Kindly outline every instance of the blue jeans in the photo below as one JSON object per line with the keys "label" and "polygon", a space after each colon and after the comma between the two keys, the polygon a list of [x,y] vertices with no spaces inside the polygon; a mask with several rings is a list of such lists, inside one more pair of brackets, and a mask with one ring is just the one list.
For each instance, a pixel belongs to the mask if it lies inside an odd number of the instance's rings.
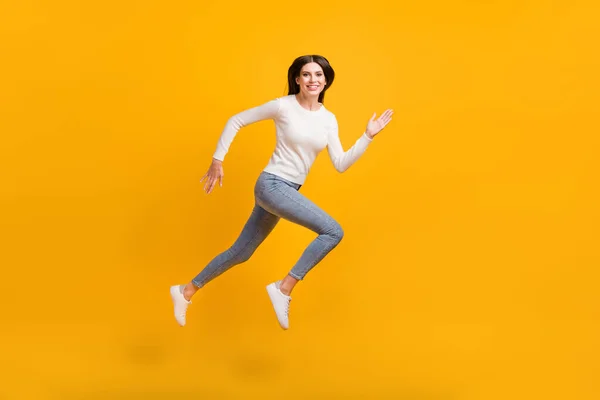
{"label": "blue jeans", "polygon": [[298,192],[301,185],[291,182],[273,174],[263,171],[260,175],[254,188],[255,200],[255,206],[249,218],[239,236],[230,248],[218,255],[192,280],[192,284],[200,288],[232,267],[248,260],[259,246],[271,232],[279,221],[282,218],[303,226],[319,234],[309,245],[288,274],[293,277],[300,280],[334,248],[338,245],[344,234],[340,224],[311,201]]}

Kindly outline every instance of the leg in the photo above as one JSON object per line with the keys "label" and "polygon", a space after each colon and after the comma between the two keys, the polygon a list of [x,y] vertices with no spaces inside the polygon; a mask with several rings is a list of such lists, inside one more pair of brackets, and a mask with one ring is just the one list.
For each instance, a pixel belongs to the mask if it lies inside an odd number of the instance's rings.
{"label": "leg", "polygon": [[227,250],[218,255],[189,283],[184,288],[184,297],[188,300],[201,288],[210,281],[236,265],[246,262],[274,228],[280,218],[268,212],[256,204],[249,218],[239,236],[233,245]]}
{"label": "leg", "polygon": [[340,225],[330,216],[306,197],[298,192],[297,187],[278,181],[271,184],[268,191],[261,191],[257,196],[257,203],[270,213],[310,229],[319,235],[311,242],[295,265],[281,283],[280,289],[284,295],[289,295],[297,282],[303,279],[308,272],[317,264],[334,248],[340,243],[344,233]]}

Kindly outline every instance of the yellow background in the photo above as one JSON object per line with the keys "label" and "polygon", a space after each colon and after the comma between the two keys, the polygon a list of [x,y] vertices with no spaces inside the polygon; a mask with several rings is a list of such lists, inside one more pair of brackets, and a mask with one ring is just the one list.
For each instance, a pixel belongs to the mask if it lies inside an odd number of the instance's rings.
{"label": "yellow background", "polygon": [[[0,282],[0,399],[406,399],[415,400],[600,399],[600,339],[598,150],[599,106],[598,6],[593,1],[345,1],[303,2],[108,1],[98,2],[7,0],[0,2],[0,84],[2,275]],[[359,162],[341,176],[333,168],[325,151],[317,160],[302,192],[333,215],[346,230],[344,241],[295,289],[289,332],[279,330],[264,287],[287,272],[314,234],[283,221],[250,261],[212,282],[194,298],[185,329],[176,326],[167,287],[187,281],[236,238],[253,205],[253,185],[274,147],[274,126],[269,120],[242,129],[225,159],[225,186],[206,197],[199,182],[210,162],[219,134],[230,115],[285,94],[287,68],[296,56],[312,53],[325,55],[338,73],[324,104],[339,118],[341,141],[346,149],[358,138],[371,114],[392,107],[396,115]]]}

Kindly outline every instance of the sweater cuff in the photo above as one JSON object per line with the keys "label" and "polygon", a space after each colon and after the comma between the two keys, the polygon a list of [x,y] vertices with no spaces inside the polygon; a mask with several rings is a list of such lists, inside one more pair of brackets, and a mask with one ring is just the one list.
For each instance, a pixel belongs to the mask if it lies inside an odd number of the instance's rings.
{"label": "sweater cuff", "polygon": [[366,133],[365,131],[363,134],[363,136],[368,140],[366,141],[372,142],[373,140],[374,139],[370,138],[369,137]]}
{"label": "sweater cuff", "polygon": [[219,161],[223,161],[225,156],[226,152],[221,150],[222,149],[218,149],[214,152],[213,157],[213,158],[219,160]]}

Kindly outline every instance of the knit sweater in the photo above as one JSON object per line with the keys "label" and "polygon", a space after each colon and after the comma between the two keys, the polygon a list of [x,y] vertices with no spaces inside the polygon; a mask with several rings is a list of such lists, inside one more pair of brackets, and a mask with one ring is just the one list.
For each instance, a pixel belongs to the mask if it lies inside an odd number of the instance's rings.
{"label": "knit sweater", "polygon": [[301,106],[294,95],[289,95],[282,97],[276,98],[256,107],[245,110],[229,118],[223,130],[212,158],[223,161],[237,132],[243,127],[258,121],[270,119],[274,120],[276,128],[276,143],[274,151],[264,171],[271,173],[298,184],[303,185],[307,175],[318,154],[327,148],[332,163],[337,171],[342,172],[349,168],[365,151],[372,140],[364,132],[348,151],[344,151],[338,135],[338,124],[334,114],[321,105],[320,109],[313,111],[308,110]]}

